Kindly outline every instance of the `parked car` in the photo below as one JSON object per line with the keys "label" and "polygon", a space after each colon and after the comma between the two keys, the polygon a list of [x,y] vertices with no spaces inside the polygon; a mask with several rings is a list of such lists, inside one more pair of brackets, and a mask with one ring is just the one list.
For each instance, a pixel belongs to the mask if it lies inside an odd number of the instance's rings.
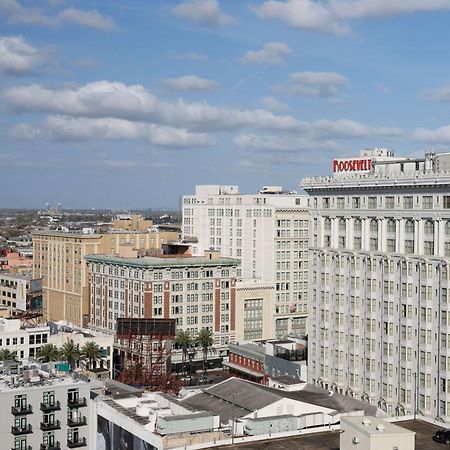
{"label": "parked car", "polygon": [[433,438],[433,440],[437,442],[444,443],[447,445],[450,445],[450,429],[443,429],[438,431],[437,431]]}

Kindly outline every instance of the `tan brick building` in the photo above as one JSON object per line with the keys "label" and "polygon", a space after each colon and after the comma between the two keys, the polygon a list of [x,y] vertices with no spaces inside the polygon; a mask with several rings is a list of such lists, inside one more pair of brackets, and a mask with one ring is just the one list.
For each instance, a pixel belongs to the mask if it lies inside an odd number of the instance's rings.
{"label": "tan brick building", "polygon": [[87,267],[84,256],[104,253],[113,254],[118,254],[121,246],[129,246],[137,250],[143,251],[160,248],[163,243],[178,239],[178,233],[172,232],[147,231],[143,232],[135,231],[116,230],[103,234],[89,234],[49,231],[33,232],[33,272],[35,277],[43,277],[44,312],[46,320],[68,320],[77,325],[81,325],[88,320],[89,296]]}

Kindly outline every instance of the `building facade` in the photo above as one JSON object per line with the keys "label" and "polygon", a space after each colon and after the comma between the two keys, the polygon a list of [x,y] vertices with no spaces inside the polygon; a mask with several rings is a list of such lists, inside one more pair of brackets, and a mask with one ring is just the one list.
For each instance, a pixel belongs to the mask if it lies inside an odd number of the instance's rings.
{"label": "building facade", "polygon": [[382,408],[391,416],[418,412],[431,417],[450,421],[450,313],[448,292],[450,271],[450,154],[428,154],[423,158],[398,158],[385,149],[363,150],[358,158],[334,161],[334,176],[303,179],[301,185],[309,194],[311,220],[309,296],[309,380],[329,389],[366,400]]}
{"label": "building facade", "polygon": [[33,233],[33,272],[35,277],[42,277],[43,281],[44,307],[47,320],[66,320],[80,326],[88,322],[89,303],[88,280],[87,268],[84,258],[87,255],[106,253],[119,253],[121,246],[130,246],[134,249],[144,252],[151,249],[156,249],[169,240],[178,239],[178,234],[164,232],[164,238],[160,237],[159,232],[114,230],[109,233],[101,234],[89,234],[51,231],[40,231]]}
{"label": "building facade", "polygon": [[238,258],[242,261],[238,276],[245,281],[251,279],[273,283],[275,294],[273,310],[274,329],[277,337],[306,334],[308,258],[308,222],[307,197],[292,193],[284,193],[280,187],[274,186],[265,187],[257,194],[240,194],[237,186],[202,185],[196,186],[195,195],[183,196],[183,216],[182,235],[184,240],[192,243],[192,254],[197,255],[210,248],[220,251],[222,256]]}
{"label": "building facade", "polygon": [[6,307],[11,308],[11,313],[43,309],[42,308],[42,279],[38,278],[34,278],[31,274],[23,274],[1,271],[0,274],[0,305]]}
{"label": "building facade", "polygon": [[57,377],[38,368],[23,371],[21,367],[16,368],[10,373],[5,369],[0,376],[0,399],[3,405],[0,411],[0,433],[2,437],[2,448],[22,450],[34,449],[49,450],[66,450],[74,448],[81,448],[90,449],[95,447],[92,418],[90,395],[90,384],[61,374]]}
{"label": "building facade", "polygon": [[129,258],[105,255],[94,255],[86,257],[89,271],[90,307],[90,327],[104,332],[115,333],[117,318],[155,318],[176,319],[176,330],[187,330],[194,338],[200,329],[207,328],[211,330],[214,340],[214,347],[219,348],[227,347],[229,342],[235,342],[236,316],[236,276],[239,260],[219,257],[218,252],[205,252],[205,257],[172,256]]}

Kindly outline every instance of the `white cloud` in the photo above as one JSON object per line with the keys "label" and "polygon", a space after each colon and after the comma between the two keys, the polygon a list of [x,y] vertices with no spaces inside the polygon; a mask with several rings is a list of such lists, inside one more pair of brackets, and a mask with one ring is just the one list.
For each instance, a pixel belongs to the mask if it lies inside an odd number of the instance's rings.
{"label": "white cloud", "polygon": [[218,0],[187,0],[173,8],[173,13],[177,16],[205,26],[214,28],[233,24],[235,22],[234,18],[224,13],[221,9]]}
{"label": "white cloud", "polygon": [[285,57],[293,51],[286,44],[281,42],[272,42],[264,45],[261,50],[257,51],[250,50],[246,52],[246,54],[239,60],[243,63],[250,64],[280,64],[285,61]]}
{"label": "white cloud", "polygon": [[295,95],[319,96],[326,97],[336,97],[338,93],[338,88],[349,83],[346,77],[335,72],[307,72],[298,72],[290,74],[290,83],[287,88],[288,92]]}
{"label": "white cloud", "polygon": [[283,111],[291,109],[288,105],[282,102],[278,99],[275,97],[270,96],[266,96],[261,99],[262,104],[268,109],[272,111]]}
{"label": "white cloud", "polygon": [[195,52],[187,52],[185,53],[176,53],[171,55],[172,58],[177,60],[186,61],[203,61],[207,60],[207,56],[201,53]]}
{"label": "white cloud", "polygon": [[444,85],[446,86],[442,86],[433,88],[428,88],[423,91],[422,94],[423,97],[429,100],[435,101],[446,102],[450,102],[450,85]]}
{"label": "white cloud", "polygon": [[266,19],[278,19],[294,27],[340,35],[349,33],[348,21],[352,19],[384,17],[411,13],[444,10],[450,10],[450,2],[445,0],[330,0],[318,1],[314,0],[268,0],[259,5],[252,8],[259,17]]}
{"label": "white cloud", "polygon": [[204,133],[191,133],[183,129],[178,129],[170,127],[129,121],[120,119],[104,118],[92,118],[80,117],[76,118],[64,116],[49,116],[46,121],[46,129],[52,137],[58,140],[71,141],[79,141],[95,139],[113,140],[144,140],[155,146],[166,147],[197,147],[210,146],[215,144],[215,140],[210,136]]}
{"label": "white cloud", "polygon": [[424,142],[432,144],[450,144],[450,125],[444,126],[439,128],[433,129],[418,128],[414,131],[413,135],[413,139],[417,141]]}
{"label": "white cloud", "polygon": [[15,139],[22,140],[32,140],[38,138],[41,134],[41,130],[30,125],[26,123],[16,124],[10,131],[10,135]]}
{"label": "white cloud", "polygon": [[27,43],[23,37],[19,36],[10,36],[0,38],[0,72],[11,75],[23,75],[32,73],[37,65],[42,62],[43,58],[36,48]]}
{"label": "white cloud", "polygon": [[33,25],[48,26],[55,26],[57,21],[53,18],[41,12],[38,8],[26,7],[22,6],[17,0],[0,0],[0,12],[12,23],[17,23]]}
{"label": "white cloud", "polygon": [[112,17],[104,16],[95,10],[84,10],[73,8],[68,8],[58,13],[58,16],[62,21],[70,23],[74,23],[78,25],[96,29],[102,31],[113,31],[118,29],[117,25]]}
{"label": "white cloud", "polygon": [[344,24],[340,23],[338,19],[329,8],[328,4],[324,2],[318,2],[311,0],[290,0],[284,1],[270,0],[265,2],[258,6],[252,8],[257,15],[261,18],[268,19],[278,19],[294,27],[340,35],[348,33],[348,27]]}
{"label": "white cloud", "polygon": [[160,81],[163,87],[169,90],[182,91],[212,91],[218,88],[220,84],[215,81],[201,78],[195,75],[186,75],[176,78],[172,78],[164,79]]}

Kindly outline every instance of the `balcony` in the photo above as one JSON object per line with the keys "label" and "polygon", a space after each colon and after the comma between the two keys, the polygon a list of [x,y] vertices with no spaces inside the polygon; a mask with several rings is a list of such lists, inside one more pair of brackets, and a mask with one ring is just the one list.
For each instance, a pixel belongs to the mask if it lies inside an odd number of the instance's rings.
{"label": "balcony", "polygon": [[12,426],[11,429],[11,433],[16,436],[18,436],[32,433],[32,426],[33,425],[29,424],[23,427],[18,427]]}
{"label": "balcony", "polygon": [[67,423],[69,427],[76,427],[83,426],[87,425],[87,421],[86,416],[82,416],[84,417],[72,418],[68,418],[68,419]]}
{"label": "balcony", "polygon": [[68,399],[68,407],[71,408],[87,407],[87,402],[85,397],[81,398]]}
{"label": "balcony", "polygon": [[51,412],[61,410],[60,401],[55,401],[57,402],[47,403],[41,403],[40,406],[41,411],[47,413],[47,412]]}
{"label": "balcony", "polygon": [[55,422],[49,423],[41,422],[40,427],[41,430],[44,431],[58,430],[61,428],[59,419]]}
{"label": "balcony", "polygon": [[84,437],[75,441],[73,440],[68,440],[67,442],[67,446],[70,448],[75,448],[84,447],[87,445],[86,442],[86,438]]}
{"label": "balcony", "polygon": [[11,413],[16,416],[19,415],[21,415],[32,414],[33,412],[32,406],[29,404],[25,406],[11,407]]}
{"label": "balcony", "polygon": [[41,444],[40,446],[40,450],[61,450],[60,442],[58,441],[51,444]]}

